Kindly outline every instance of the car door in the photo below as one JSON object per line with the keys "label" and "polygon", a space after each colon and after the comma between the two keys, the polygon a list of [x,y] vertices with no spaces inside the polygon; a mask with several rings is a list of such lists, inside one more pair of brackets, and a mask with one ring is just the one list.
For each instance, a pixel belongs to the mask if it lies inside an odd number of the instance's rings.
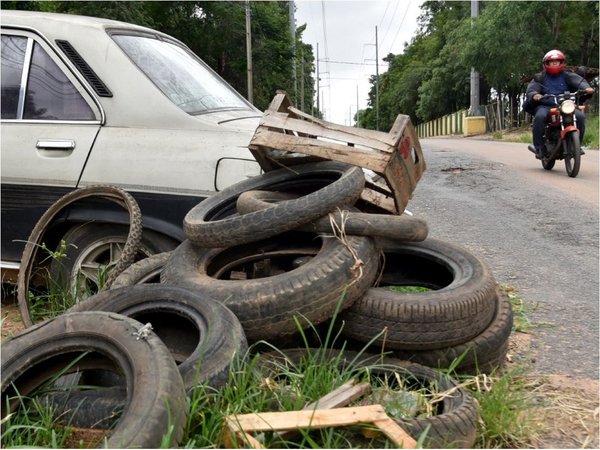
{"label": "car door", "polygon": [[25,30],[2,28],[1,65],[1,211],[2,261],[19,261],[25,240],[36,222],[51,204],[63,195],[76,187],[84,166],[101,125],[103,116],[101,108],[70,68],[69,63],[62,59],[51,44],[35,33]]}

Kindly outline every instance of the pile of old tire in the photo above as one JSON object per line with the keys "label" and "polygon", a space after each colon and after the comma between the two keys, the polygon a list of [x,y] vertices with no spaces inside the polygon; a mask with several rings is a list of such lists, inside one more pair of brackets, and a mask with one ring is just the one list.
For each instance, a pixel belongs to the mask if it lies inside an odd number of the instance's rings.
{"label": "pile of old tire", "polygon": [[[427,237],[427,223],[412,217],[361,212],[364,206],[359,199],[365,180],[361,168],[329,161],[282,168],[237,184],[198,204],[184,218],[184,229],[188,239],[168,255],[156,256],[163,269],[150,265],[163,284],[179,286],[224,303],[239,319],[250,342],[265,341],[294,344],[299,328],[324,330],[335,320],[344,344],[365,347],[375,351],[390,351],[397,357],[437,368],[452,367],[461,373],[491,372],[503,364],[513,323],[510,302],[501,292],[489,268],[484,262],[462,247]],[[414,286],[430,289],[425,292],[408,293],[390,290],[399,286]]]}

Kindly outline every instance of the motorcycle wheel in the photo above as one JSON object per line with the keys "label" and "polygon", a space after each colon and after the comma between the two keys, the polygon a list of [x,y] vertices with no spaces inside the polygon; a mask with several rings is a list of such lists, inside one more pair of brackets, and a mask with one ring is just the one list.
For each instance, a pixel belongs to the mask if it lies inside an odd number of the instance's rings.
{"label": "motorcycle wheel", "polygon": [[556,160],[557,159],[551,158],[547,158],[549,159],[542,159],[542,165],[545,170],[552,170],[555,164]]}
{"label": "motorcycle wheel", "polygon": [[581,149],[579,136],[579,132],[570,132],[567,136],[564,142],[565,147],[566,145],[565,160],[565,166],[567,173],[569,177],[577,177],[580,167]]}

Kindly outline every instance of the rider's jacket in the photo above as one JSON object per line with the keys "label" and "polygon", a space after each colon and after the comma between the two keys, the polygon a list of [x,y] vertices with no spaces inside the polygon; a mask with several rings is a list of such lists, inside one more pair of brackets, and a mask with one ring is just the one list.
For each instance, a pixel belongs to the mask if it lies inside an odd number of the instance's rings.
{"label": "rider's jacket", "polygon": [[[535,74],[533,78],[529,83],[526,92],[526,99],[523,106],[525,111],[530,114],[535,114],[535,111],[538,106],[554,106],[552,99],[543,99],[539,101],[534,101],[533,97],[536,93],[545,94],[553,94],[557,95],[566,91],[575,92],[575,91],[585,89],[590,87],[589,83],[581,76],[573,72],[563,72],[554,76],[542,72]],[[580,100],[585,100],[585,97]]]}

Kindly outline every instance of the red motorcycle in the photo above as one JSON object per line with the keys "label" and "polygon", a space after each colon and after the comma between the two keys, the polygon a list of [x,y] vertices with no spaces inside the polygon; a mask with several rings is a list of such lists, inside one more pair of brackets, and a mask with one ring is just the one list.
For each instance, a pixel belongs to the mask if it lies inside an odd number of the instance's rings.
{"label": "red motorcycle", "polygon": [[[552,170],[555,164],[556,160],[564,160],[567,173],[570,177],[576,177],[580,170],[581,148],[580,135],[577,127],[575,111],[577,108],[585,112],[585,106],[578,104],[578,99],[584,95],[588,95],[585,90],[580,90],[576,92],[565,92],[559,95],[547,94],[541,98],[553,98],[555,102],[555,106],[551,108],[549,112],[544,134],[544,141],[545,153],[541,160],[543,168],[547,170]],[[534,153],[536,153],[533,145],[529,145],[528,149]]]}

